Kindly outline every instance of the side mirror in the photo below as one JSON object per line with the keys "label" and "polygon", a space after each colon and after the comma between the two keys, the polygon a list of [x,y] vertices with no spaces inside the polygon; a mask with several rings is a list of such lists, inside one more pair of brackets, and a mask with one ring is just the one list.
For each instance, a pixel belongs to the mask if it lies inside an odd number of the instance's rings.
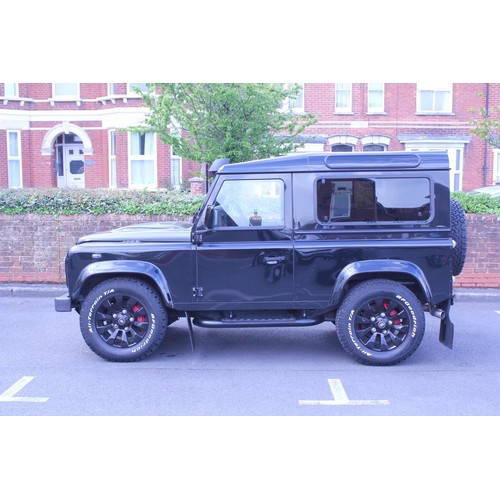
{"label": "side mirror", "polygon": [[208,229],[213,229],[214,225],[214,206],[210,205],[206,207],[205,216],[205,221],[204,219],[205,227]]}

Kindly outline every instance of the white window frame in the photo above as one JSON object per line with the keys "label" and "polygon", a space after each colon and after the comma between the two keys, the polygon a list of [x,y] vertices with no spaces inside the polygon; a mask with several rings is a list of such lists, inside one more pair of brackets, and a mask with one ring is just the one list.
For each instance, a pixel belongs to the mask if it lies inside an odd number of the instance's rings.
{"label": "white window frame", "polygon": [[[23,187],[23,175],[22,162],[21,139],[21,130],[6,130],[7,138],[7,149],[8,171],[8,181],[9,189],[19,189]],[[19,184],[17,185],[13,184],[10,172],[9,164],[12,160],[18,163],[19,177]],[[17,155],[11,155],[11,145],[10,140],[11,134],[15,134],[16,138],[17,151]]]}
{"label": "white window frame", "polygon": [[409,145],[404,149],[407,151],[419,152],[420,151],[441,151],[445,150],[448,154],[450,170],[449,174],[450,182],[450,192],[457,192],[462,190],[463,176],[463,171],[464,149],[463,145],[453,144],[443,144],[442,146],[436,145],[430,145],[414,146]]}
{"label": "white window frame", "polygon": [[304,83],[286,83],[282,85],[287,89],[291,89],[295,85],[299,85],[302,90],[298,94],[296,99],[287,98],[283,101],[282,108],[285,111],[291,111],[294,113],[304,113]]}
{"label": "white window frame", "polygon": [[107,83],[107,94],[108,96],[112,96],[116,95],[116,83]]}
{"label": "white window frame", "polygon": [[62,101],[69,100],[80,100],[80,87],[79,83],[69,83],[69,85],[75,85],[76,93],[69,94],[57,93],[57,85],[68,85],[68,83],[52,83],[52,100]]}
{"label": "white window frame", "polygon": [[[148,155],[132,155],[132,134],[138,134],[138,132],[128,132],[128,180],[129,188],[134,189],[141,189],[146,188],[157,189],[157,156],[156,133],[148,132],[148,134],[152,134],[153,138],[153,150],[152,154]],[[132,184],[132,162],[137,160],[153,161],[153,184]]]}
{"label": "white window frame", "polygon": [[[335,113],[345,114],[346,113],[352,113],[352,83],[335,83]],[[341,91],[343,93],[347,93],[347,100],[348,102],[346,106],[339,105],[340,99],[339,99]]]}
{"label": "white window frame", "polygon": [[144,88],[143,92],[147,91],[146,86],[145,88],[146,83],[127,83],[127,95],[134,97],[140,97],[140,93],[139,95],[134,89],[134,87],[139,87],[144,86]]}
{"label": "white window frame", "polygon": [[108,132],[108,140],[109,162],[109,188],[117,188],[117,182],[116,159],[116,130],[111,128]]}
{"label": "white window frame", "polygon": [[[176,153],[173,146],[170,146],[170,183],[173,188],[180,189],[182,182],[182,157],[177,154]],[[179,169],[179,183],[175,185],[173,163],[178,161]],[[170,134],[180,138],[181,133],[177,128],[171,127]]]}
{"label": "white window frame", "polygon": [[[170,164],[171,168],[170,167],[171,173],[171,187],[175,188],[176,189],[180,189],[182,185],[182,159],[181,157],[177,155],[171,154],[171,160]],[[179,181],[177,185],[175,182],[174,173],[174,169],[173,165],[177,162],[178,162],[178,173]]]}
{"label": "white window frame", "polygon": [[[449,83],[434,83],[421,83],[417,84],[417,113],[422,114],[452,114],[453,106],[453,84]],[[449,103],[446,109],[436,109],[436,92],[444,92],[449,94]],[[422,110],[422,104],[421,93],[425,91],[433,93],[433,102],[431,110]]]}
{"label": "white window frame", "polygon": [[[4,97],[11,98],[19,98],[19,84],[17,83],[4,83]],[[13,86],[13,88],[11,92],[8,91],[8,86]]]}
{"label": "white window frame", "polygon": [[[377,83],[367,83],[367,113],[384,113],[385,109],[385,83]],[[381,106],[370,107],[370,96],[374,93],[381,95]]]}
{"label": "white window frame", "polygon": [[495,148],[494,150],[493,148],[494,165],[493,174],[493,182],[496,184],[500,184],[500,150],[499,148]]}

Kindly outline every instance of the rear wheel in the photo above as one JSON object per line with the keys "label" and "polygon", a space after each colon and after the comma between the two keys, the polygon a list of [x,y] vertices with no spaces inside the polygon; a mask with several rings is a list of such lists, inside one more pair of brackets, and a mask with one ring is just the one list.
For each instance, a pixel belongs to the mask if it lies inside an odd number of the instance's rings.
{"label": "rear wheel", "polygon": [[402,284],[388,280],[373,280],[356,285],[346,296],[336,316],[337,335],[345,351],[360,363],[374,365],[394,365],[404,360],[414,353],[422,341],[425,328],[425,320],[422,306],[414,294]]}
{"label": "rear wheel", "polygon": [[89,347],[101,357],[110,361],[137,361],[150,355],[160,344],[166,332],[168,321],[166,309],[155,290],[146,283],[140,280],[129,278],[116,278],[105,281],[94,288],[87,296],[82,304],[80,318],[80,326],[83,337]]}

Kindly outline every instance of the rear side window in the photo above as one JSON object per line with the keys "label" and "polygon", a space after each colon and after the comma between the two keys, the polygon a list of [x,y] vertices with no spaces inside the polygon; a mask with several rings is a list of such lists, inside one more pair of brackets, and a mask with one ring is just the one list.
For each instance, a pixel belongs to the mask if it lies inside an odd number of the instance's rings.
{"label": "rear side window", "polygon": [[430,217],[431,212],[430,201],[430,181],[426,178],[381,178],[337,179],[326,178],[317,180],[316,192],[317,208],[316,215],[318,222],[324,223],[347,222],[410,222],[427,221]]}

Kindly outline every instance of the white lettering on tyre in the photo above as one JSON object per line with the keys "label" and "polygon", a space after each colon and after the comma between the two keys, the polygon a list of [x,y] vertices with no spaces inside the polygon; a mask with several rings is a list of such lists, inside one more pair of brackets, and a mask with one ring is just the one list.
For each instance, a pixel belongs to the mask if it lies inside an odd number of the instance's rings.
{"label": "white lettering on tyre", "polygon": [[403,297],[397,294],[396,298],[404,303],[409,310],[411,314],[413,325],[411,333],[411,337],[413,338],[416,336],[417,330],[417,319],[414,311],[409,302]]}
{"label": "white lettering on tyre", "polygon": [[89,311],[87,319],[89,333],[93,334],[94,332],[92,326],[92,318],[94,309],[104,296],[108,295],[114,292],[114,288],[106,291],[102,294],[97,297],[93,303]]}
{"label": "white lettering on tyre", "polygon": [[154,333],[155,329],[155,316],[152,312],[151,315],[151,327],[150,332],[148,335],[138,346],[131,350],[132,353],[135,353],[145,348],[150,341]]}
{"label": "white lettering on tyre", "polygon": [[372,354],[364,349],[357,341],[355,335],[353,331],[353,319],[355,315],[355,311],[353,308],[350,312],[348,320],[348,332],[352,342],[357,349],[363,354],[368,357],[372,356]]}

